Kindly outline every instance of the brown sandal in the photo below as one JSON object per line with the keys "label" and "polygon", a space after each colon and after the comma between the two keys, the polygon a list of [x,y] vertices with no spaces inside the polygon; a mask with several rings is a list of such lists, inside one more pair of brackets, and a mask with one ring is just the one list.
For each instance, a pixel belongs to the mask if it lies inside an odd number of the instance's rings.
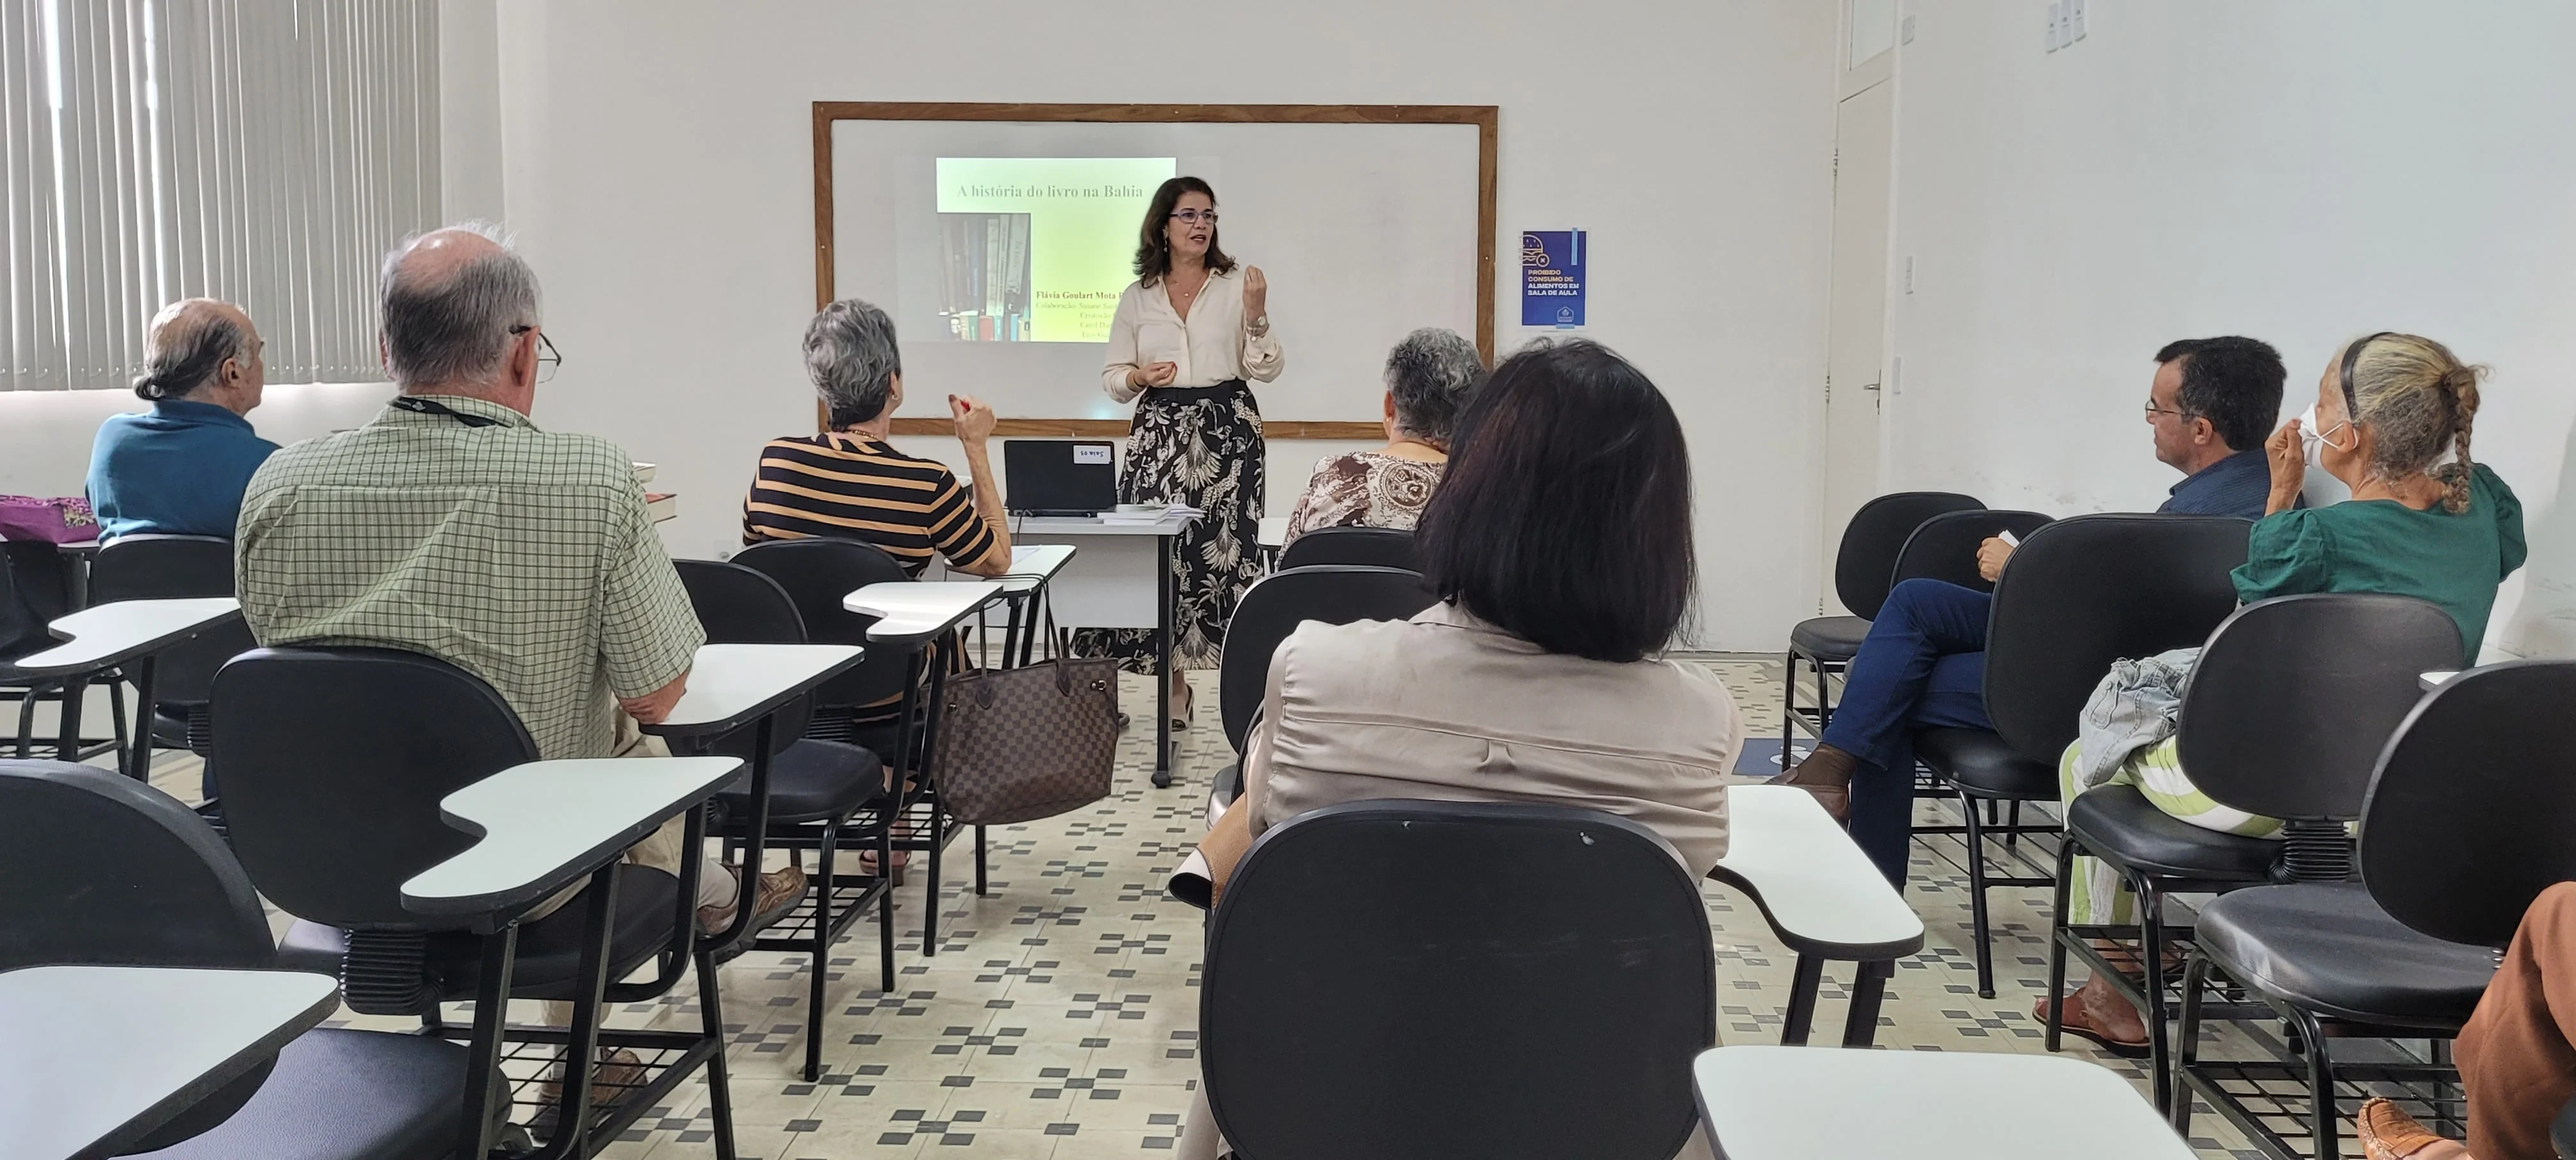
{"label": "brown sandal", "polygon": [[1832,819],[1839,823],[1848,823],[1850,809],[1849,784],[1835,785],[1821,781],[1800,781],[1805,769],[1805,762],[1775,780],[1772,784],[1791,786],[1804,790],[1814,797]]}
{"label": "brown sandal", "polygon": [[[2117,1057],[2125,1059],[2143,1059],[2150,1054],[2149,1043],[2143,1039],[2132,1041],[2115,1040],[2090,1023],[2090,1013],[2079,994],[2070,994],[2058,1000],[2061,1030],[2094,1043]],[[2043,998],[2034,1001],[2033,1015],[2045,1025],[2049,1016],[2049,1000]]]}

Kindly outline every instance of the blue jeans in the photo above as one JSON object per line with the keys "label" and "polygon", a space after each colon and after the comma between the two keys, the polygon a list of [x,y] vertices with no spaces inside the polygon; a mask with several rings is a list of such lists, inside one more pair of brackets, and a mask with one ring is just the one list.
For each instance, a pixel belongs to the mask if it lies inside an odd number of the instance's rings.
{"label": "blue jeans", "polygon": [[1914,783],[1913,735],[1919,730],[1944,727],[1992,729],[1982,705],[1982,680],[1990,595],[1939,581],[1914,579],[1895,586],[1848,668],[1842,696],[1821,741],[1859,759],[1851,783],[1850,831],[1855,842],[1894,884],[1903,884],[1907,872]]}

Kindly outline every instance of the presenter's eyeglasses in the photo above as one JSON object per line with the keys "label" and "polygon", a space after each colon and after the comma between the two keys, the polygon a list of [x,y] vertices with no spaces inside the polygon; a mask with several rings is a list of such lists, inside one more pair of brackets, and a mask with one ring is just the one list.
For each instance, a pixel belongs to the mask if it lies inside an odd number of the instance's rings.
{"label": "presenter's eyeglasses", "polygon": [[[537,383],[548,383],[562,364],[563,358],[545,333],[538,331],[541,352],[538,358]],[[507,332],[514,337],[537,328],[530,324],[513,325]]]}
{"label": "presenter's eyeglasses", "polygon": [[1213,226],[1218,222],[1218,213],[1213,210],[1202,211],[1194,209],[1178,209],[1171,214],[1172,219],[1191,225],[1203,223]]}

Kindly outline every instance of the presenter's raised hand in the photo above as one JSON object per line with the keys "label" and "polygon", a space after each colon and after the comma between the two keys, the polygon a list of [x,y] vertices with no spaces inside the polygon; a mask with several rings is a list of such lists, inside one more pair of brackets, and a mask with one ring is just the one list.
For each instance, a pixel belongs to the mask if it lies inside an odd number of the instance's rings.
{"label": "presenter's raised hand", "polygon": [[950,405],[954,430],[962,443],[977,444],[986,441],[993,432],[997,421],[992,406],[970,397],[951,394],[948,398]]}
{"label": "presenter's raised hand", "polygon": [[1263,272],[1257,267],[1247,267],[1244,283],[1244,316],[1248,326],[1265,326],[1267,285]]}

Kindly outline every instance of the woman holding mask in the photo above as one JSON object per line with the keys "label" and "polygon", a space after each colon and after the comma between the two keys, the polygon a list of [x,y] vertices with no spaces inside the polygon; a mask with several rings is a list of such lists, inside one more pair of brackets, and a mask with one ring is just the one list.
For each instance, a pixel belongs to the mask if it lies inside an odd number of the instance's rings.
{"label": "woman holding mask", "polygon": [[[2470,458],[2482,368],[2463,364],[2444,345],[2424,337],[2382,331],[2348,344],[2325,367],[2313,410],[2283,425],[2264,445],[2273,477],[2265,515],[2250,531],[2247,562],[2231,575],[2243,603],[2309,593],[2385,593],[2415,597],[2443,607],[2458,623],[2467,663],[2475,664],[2500,581],[2524,563],[2526,547],[2518,498],[2492,470]],[[2281,823],[2220,805],[2192,787],[2171,737],[2128,758],[2105,784],[2133,784],[2157,808],[2197,827],[2247,836],[2278,837]],[[2100,978],[2061,1000],[2066,1030],[2128,1057],[2146,1055],[2146,1031],[2138,1013]],[[2068,906],[2070,925],[2103,925],[2133,921],[2116,877],[2090,858],[2078,858]],[[2311,462],[2350,488],[2351,499],[2313,509],[2298,506]],[[2061,765],[2061,789],[2068,803],[2080,792],[2081,745],[2069,748]]]}
{"label": "woman holding mask", "polygon": [[[1216,667],[1236,601],[1258,574],[1258,521],[1263,511],[1265,446],[1260,415],[1247,381],[1274,382],[1285,363],[1266,312],[1266,281],[1258,267],[1241,267],[1218,246],[1216,201],[1209,184],[1185,175],[1162,183],[1144,216],[1134,268],[1139,278],[1122,295],[1114,313],[1102,386],[1114,401],[1136,403],[1117,495],[1125,503],[1184,504],[1207,513],[1177,537],[1174,551],[1177,586],[1172,653],[1172,712],[1187,719],[1191,698],[1182,671]],[[1149,671],[1155,643],[1152,630],[1084,630],[1074,642],[1078,653],[1119,657],[1133,671]]]}

